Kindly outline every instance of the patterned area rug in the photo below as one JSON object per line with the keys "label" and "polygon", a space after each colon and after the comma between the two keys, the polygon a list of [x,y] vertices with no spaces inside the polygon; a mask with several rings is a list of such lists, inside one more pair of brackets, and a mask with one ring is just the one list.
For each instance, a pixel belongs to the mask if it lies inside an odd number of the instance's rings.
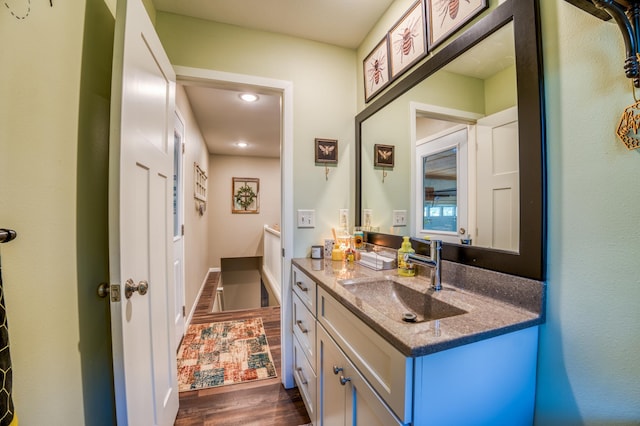
{"label": "patterned area rug", "polygon": [[276,371],[265,333],[262,318],[190,325],[185,335],[178,353],[178,373],[179,391],[187,391],[277,377]]}

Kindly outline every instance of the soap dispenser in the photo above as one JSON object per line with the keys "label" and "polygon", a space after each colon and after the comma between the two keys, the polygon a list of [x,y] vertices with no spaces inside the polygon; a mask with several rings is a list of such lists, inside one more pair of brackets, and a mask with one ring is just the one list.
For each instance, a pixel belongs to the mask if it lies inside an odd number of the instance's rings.
{"label": "soap dispenser", "polygon": [[415,270],[414,266],[410,260],[408,255],[415,253],[415,250],[412,248],[409,236],[403,236],[403,242],[400,249],[398,251],[398,274],[401,276],[405,276],[410,277],[415,276]]}

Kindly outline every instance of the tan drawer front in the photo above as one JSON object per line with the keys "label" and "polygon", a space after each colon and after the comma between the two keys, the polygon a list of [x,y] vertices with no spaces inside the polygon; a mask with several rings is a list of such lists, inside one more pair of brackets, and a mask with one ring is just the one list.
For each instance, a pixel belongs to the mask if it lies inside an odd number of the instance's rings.
{"label": "tan drawer front", "polygon": [[403,423],[409,423],[411,419],[411,396],[413,372],[411,359],[404,356],[363,322],[321,288],[318,288],[318,320],[330,334],[342,350],[360,371],[365,378],[390,407]]}
{"label": "tan drawer front", "polygon": [[[292,326],[294,334],[309,360],[315,360],[316,348],[316,322],[315,318],[299,298],[297,294],[294,294],[292,301],[293,310],[292,315],[293,321]],[[315,363],[313,365],[314,370],[315,372]]]}
{"label": "tan drawer front", "polygon": [[311,421],[315,424],[317,414],[316,411],[317,377],[313,367],[312,368],[297,338],[294,338],[294,355],[293,359],[294,377],[304,401]]}
{"label": "tan drawer front", "polygon": [[316,316],[316,283],[304,273],[300,271],[297,267],[293,266],[292,271],[292,286],[294,293],[298,295],[300,299],[313,315]]}

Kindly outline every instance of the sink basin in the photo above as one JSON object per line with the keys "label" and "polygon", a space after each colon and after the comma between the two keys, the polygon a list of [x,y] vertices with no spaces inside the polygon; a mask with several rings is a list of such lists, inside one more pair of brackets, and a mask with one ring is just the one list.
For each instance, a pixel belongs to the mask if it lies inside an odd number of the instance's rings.
{"label": "sink basin", "polygon": [[422,293],[391,279],[367,279],[361,280],[353,279],[338,281],[342,286],[361,300],[393,320],[400,322],[416,323],[441,319],[467,313],[463,310],[435,298],[429,293]]}

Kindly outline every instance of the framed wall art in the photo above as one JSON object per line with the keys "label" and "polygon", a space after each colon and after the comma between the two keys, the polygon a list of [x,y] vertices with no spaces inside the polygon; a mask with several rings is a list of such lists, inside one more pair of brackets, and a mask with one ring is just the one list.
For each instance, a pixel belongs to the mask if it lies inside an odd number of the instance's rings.
{"label": "framed wall art", "polygon": [[374,144],[374,167],[383,167],[394,168],[394,146],[392,145]]}
{"label": "framed wall art", "polygon": [[427,51],[424,4],[423,0],[417,0],[388,33],[390,62],[390,78],[393,80],[426,55]]}
{"label": "framed wall art", "polygon": [[487,0],[426,0],[427,26],[429,35],[428,40],[428,47],[430,50],[445,40],[458,29],[468,22],[489,6]]}
{"label": "framed wall art", "polygon": [[236,214],[252,213],[256,214],[259,213],[259,178],[250,178],[232,177],[232,213]]}
{"label": "framed wall art", "polygon": [[388,39],[386,35],[363,61],[364,85],[365,102],[369,102],[374,96],[390,83],[390,79],[388,53]]}
{"label": "framed wall art", "polygon": [[338,141],[333,139],[325,139],[315,138],[315,163],[338,163]]}

